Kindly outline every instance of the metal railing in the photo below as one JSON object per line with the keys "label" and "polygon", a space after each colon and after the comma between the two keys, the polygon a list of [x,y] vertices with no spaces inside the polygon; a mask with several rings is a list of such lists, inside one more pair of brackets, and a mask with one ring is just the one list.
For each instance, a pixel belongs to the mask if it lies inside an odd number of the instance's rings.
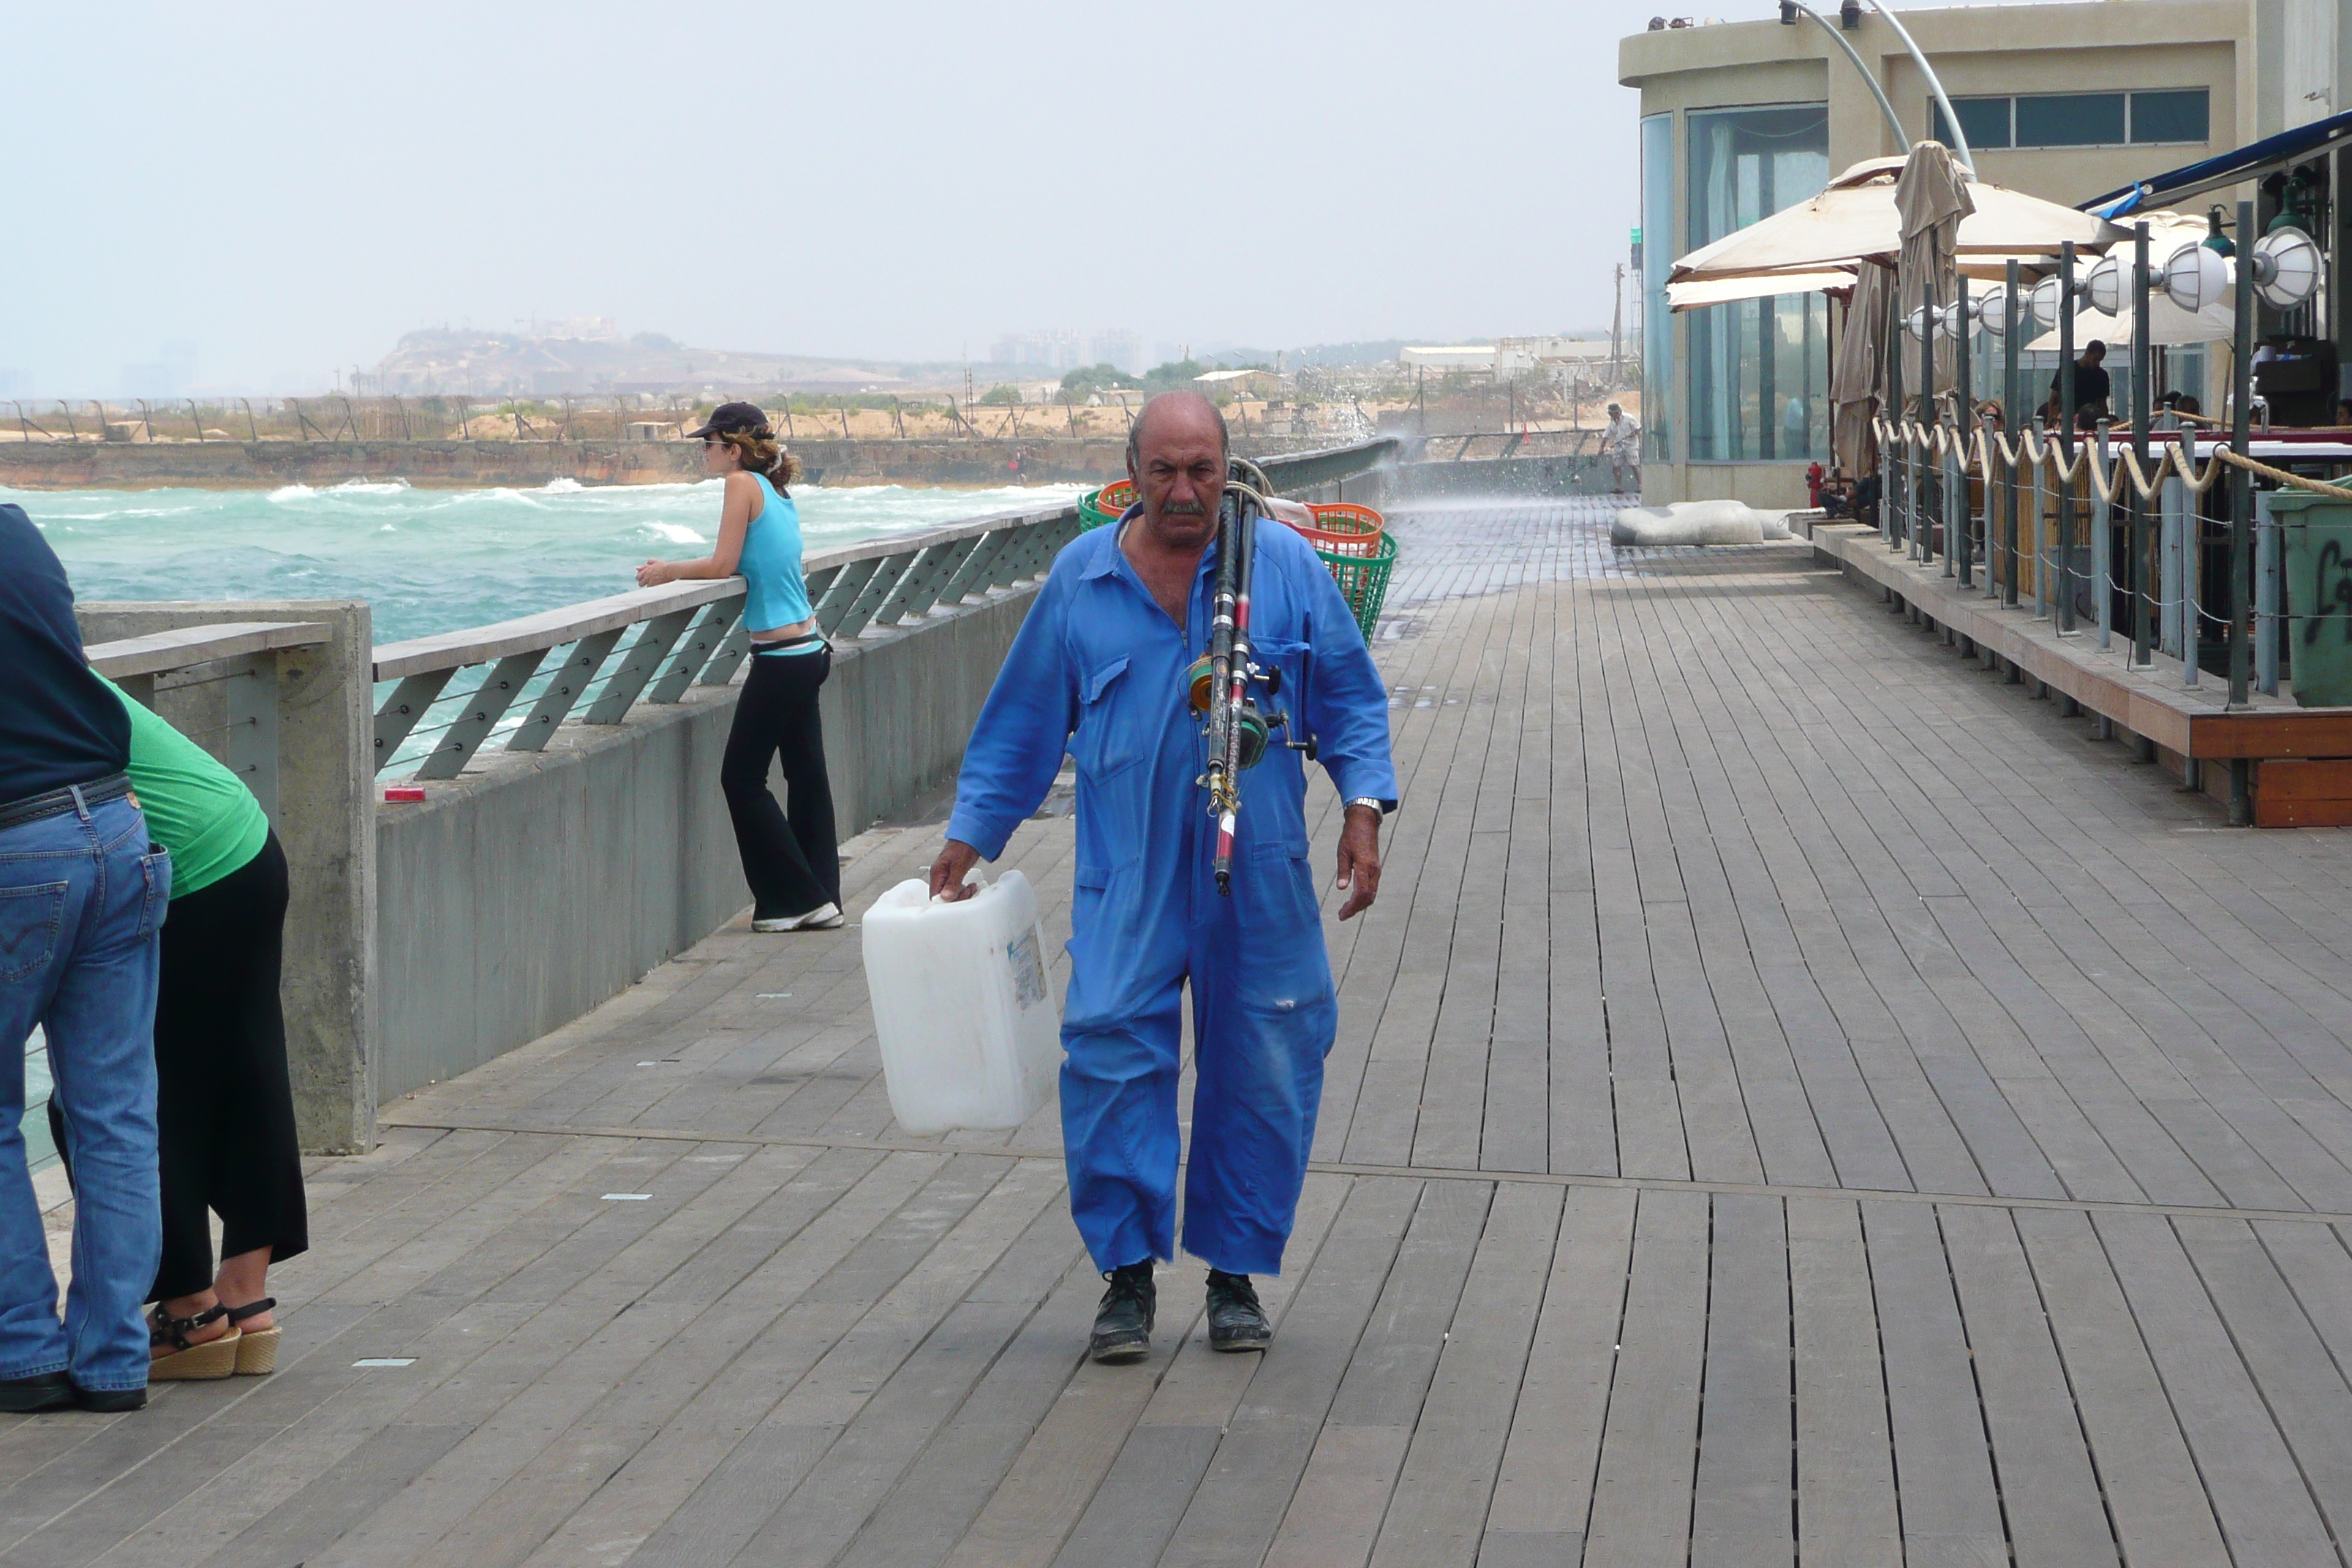
{"label": "metal railing", "polygon": [[[451,779],[499,736],[509,752],[540,752],[565,721],[617,726],[637,701],[676,705],[694,688],[729,685],[751,650],[740,577],[636,590],[491,626],[383,646],[374,650],[374,679],[396,683],[377,707],[373,726],[377,772],[412,759],[420,780]],[[1011,514],[814,554],[804,562],[808,595],[819,628],[836,642],[887,633],[905,623],[1036,577],[1080,528],[1076,507]],[[460,673],[479,668],[480,679],[460,684]],[[519,721],[508,716],[528,701]]]}
{"label": "metal railing", "polygon": [[152,710],[161,698],[217,685],[223,722],[187,732],[243,778],[273,822],[278,818],[278,651],[316,647],[330,640],[331,627],[318,622],[232,622],[205,625],[90,645],[84,650],[89,665]]}
{"label": "metal railing", "polygon": [[[373,739],[376,773],[412,763],[418,781],[450,780],[494,743],[512,752],[541,752],[562,724],[619,725],[637,701],[674,706],[694,688],[729,685],[750,653],[742,580],[732,578],[636,590],[489,626],[377,647],[373,668],[379,692]],[[1040,577],[1081,528],[1075,505],[1038,511],[1007,513],[812,554],[803,563],[809,598],[819,629],[836,643],[894,635],[903,626]],[[1295,492],[1360,476],[1394,461],[1398,442],[1387,438],[1260,461],[1278,488]]]}

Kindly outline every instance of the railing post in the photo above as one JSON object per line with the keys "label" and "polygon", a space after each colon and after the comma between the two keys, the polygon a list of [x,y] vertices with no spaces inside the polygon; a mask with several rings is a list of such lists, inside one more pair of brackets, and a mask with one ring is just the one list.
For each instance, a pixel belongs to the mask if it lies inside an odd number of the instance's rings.
{"label": "railing post", "polygon": [[640,625],[639,634],[623,662],[614,672],[583,721],[591,725],[617,725],[658,669],[661,663],[698,611],[694,608],[669,612]]}
{"label": "railing post", "polygon": [[415,776],[423,781],[457,777],[520,694],[551,649],[538,649],[499,659],[470,698],[465,711],[453,722],[419,765]]}
{"label": "railing post", "polygon": [[533,752],[544,750],[555,731],[601,668],[626,628],[614,628],[582,637],[575,644],[508,744],[508,751]]}

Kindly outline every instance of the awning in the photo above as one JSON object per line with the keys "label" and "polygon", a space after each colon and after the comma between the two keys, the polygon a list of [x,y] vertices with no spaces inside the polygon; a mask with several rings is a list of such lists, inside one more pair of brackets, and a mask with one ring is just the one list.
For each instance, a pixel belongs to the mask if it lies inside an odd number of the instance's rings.
{"label": "awning", "polygon": [[[1859,163],[1833,180],[1821,195],[1781,210],[1675,260],[1669,283],[1854,267],[1866,258],[1892,265],[1903,244],[1894,190],[1904,158],[1878,158]],[[1955,251],[1965,270],[1977,258],[2055,257],[2068,239],[2084,251],[2099,249],[2125,237],[2116,226],[2080,211],[1986,183],[1973,180],[1967,184],[1974,208],[1958,225]]]}
{"label": "awning", "polygon": [[1851,269],[1834,268],[1753,275],[1740,278],[1695,280],[1666,285],[1671,310],[1676,312],[1739,300],[1789,295],[1847,291],[1853,287],[1856,274]]}
{"label": "awning", "polygon": [[2210,189],[2251,180],[2311,154],[2352,135],[2352,110],[2293,129],[2234,150],[2138,182],[2082,204],[2081,211],[2114,220],[2152,204],[2179,202]]}

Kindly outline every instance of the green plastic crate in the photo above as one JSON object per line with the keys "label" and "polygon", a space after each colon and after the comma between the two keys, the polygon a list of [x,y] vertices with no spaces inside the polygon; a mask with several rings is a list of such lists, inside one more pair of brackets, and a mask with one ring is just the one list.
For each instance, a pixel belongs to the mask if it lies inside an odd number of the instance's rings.
{"label": "green plastic crate", "polygon": [[1333,553],[1318,548],[1315,553],[1327,564],[1354,616],[1368,644],[1371,640],[1386,594],[1399,547],[1393,536],[1383,533],[1374,554],[1368,556]]}

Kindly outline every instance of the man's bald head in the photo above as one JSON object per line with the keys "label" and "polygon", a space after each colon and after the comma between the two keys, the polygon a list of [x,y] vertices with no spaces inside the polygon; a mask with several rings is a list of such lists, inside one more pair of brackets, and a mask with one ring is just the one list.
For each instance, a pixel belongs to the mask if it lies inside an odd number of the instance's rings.
{"label": "man's bald head", "polygon": [[1127,457],[1131,475],[1140,470],[1145,443],[1162,432],[1199,436],[1213,428],[1222,454],[1230,457],[1230,437],[1225,419],[1212,401],[1192,390],[1175,390],[1158,394],[1147,401],[1129,432]]}

